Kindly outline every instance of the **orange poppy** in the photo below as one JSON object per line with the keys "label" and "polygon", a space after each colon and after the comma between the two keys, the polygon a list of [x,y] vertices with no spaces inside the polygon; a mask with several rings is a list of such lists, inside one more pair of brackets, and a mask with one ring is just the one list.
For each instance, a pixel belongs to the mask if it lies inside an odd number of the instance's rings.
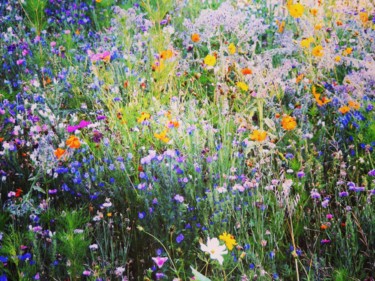
{"label": "orange poppy", "polygon": [[54,152],[54,153],[58,160],[59,158],[60,160],[61,156],[65,153],[65,150],[61,148],[57,148]]}
{"label": "orange poppy", "polygon": [[195,33],[193,35],[192,33],[191,40],[195,43],[196,43],[200,41],[200,37],[199,34]]}
{"label": "orange poppy", "polygon": [[68,139],[67,141],[66,139],[66,144],[68,147],[78,149],[81,145],[79,138],[73,135],[71,135]]}

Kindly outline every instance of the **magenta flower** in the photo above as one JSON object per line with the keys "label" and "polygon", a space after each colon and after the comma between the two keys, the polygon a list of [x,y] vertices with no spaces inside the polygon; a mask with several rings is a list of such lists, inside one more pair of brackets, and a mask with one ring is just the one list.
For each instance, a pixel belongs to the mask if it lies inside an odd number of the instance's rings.
{"label": "magenta flower", "polygon": [[161,268],[168,259],[167,257],[161,257],[157,256],[159,257],[152,257],[152,259],[156,264],[159,267],[157,268]]}

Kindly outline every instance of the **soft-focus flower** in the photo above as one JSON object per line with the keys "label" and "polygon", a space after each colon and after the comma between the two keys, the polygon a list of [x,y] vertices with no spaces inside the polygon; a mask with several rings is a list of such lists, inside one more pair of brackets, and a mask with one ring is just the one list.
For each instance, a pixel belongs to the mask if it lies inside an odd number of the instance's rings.
{"label": "soft-focus flower", "polygon": [[164,264],[168,259],[167,257],[161,257],[157,256],[159,257],[152,257],[152,259],[158,267],[158,268],[162,268]]}
{"label": "soft-focus flower", "polygon": [[223,241],[226,245],[229,250],[231,251],[234,247],[236,245],[237,245],[236,241],[233,235],[229,234],[226,232],[223,233],[223,234],[219,236],[219,239]]}
{"label": "soft-focus flower", "polygon": [[211,259],[215,259],[218,260],[219,264],[222,265],[224,260],[223,255],[228,253],[227,249],[226,251],[226,246],[220,244],[219,240],[216,238],[212,238],[211,240],[208,236],[207,241],[207,245],[200,243],[201,249],[204,252],[209,254]]}
{"label": "soft-focus flower", "polygon": [[250,139],[256,141],[261,142],[265,140],[267,136],[267,132],[262,130],[254,130],[250,136]]}
{"label": "soft-focus flower", "polygon": [[230,43],[229,47],[228,45],[228,50],[229,54],[235,54],[236,52],[236,46],[232,43]]}
{"label": "soft-focus flower", "polygon": [[367,12],[360,12],[359,15],[359,17],[362,23],[365,24],[368,22],[369,18],[369,16]]}
{"label": "soft-focus flower", "polygon": [[150,119],[151,115],[150,114],[146,112],[142,112],[141,115],[142,116],[137,119],[138,124],[139,123],[141,123],[149,119]]}
{"label": "soft-focus flower", "polygon": [[155,138],[160,140],[166,143],[168,143],[170,139],[167,136],[167,130],[165,130],[160,133],[154,133],[154,136]]}
{"label": "soft-focus flower", "polygon": [[350,111],[350,107],[346,106],[343,106],[338,109],[338,110],[341,114],[345,114],[349,112]]}
{"label": "soft-focus flower", "polygon": [[309,38],[302,39],[300,43],[300,46],[303,48],[309,48],[312,42],[314,42],[314,38],[311,37],[307,37]]}
{"label": "soft-focus flower", "polygon": [[243,75],[249,75],[253,73],[252,70],[248,68],[243,68],[245,69],[241,69],[243,70],[241,71]]}
{"label": "soft-focus flower", "polygon": [[196,43],[200,41],[200,37],[199,34],[195,33],[193,35],[192,33],[191,40],[195,43]]}
{"label": "soft-focus flower", "polygon": [[[288,4],[287,7],[290,15],[294,18],[299,18],[303,15],[304,11],[304,6],[302,4],[298,3],[296,4]],[[292,2],[290,1],[289,1],[287,2]]]}
{"label": "soft-focus flower", "polygon": [[294,120],[296,119],[288,115],[286,116],[284,116],[281,122],[281,124],[284,130],[293,130],[297,125],[296,121]]}
{"label": "soft-focus flower", "polygon": [[324,54],[324,50],[322,46],[321,45],[317,45],[319,46],[314,47],[312,51],[312,55],[316,57],[322,57]]}
{"label": "soft-focus flower", "polygon": [[65,152],[65,150],[61,148],[57,148],[54,152],[54,156],[55,155],[57,159],[60,159]]}
{"label": "soft-focus flower", "polygon": [[236,83],[237,87],[238,87],[242,90],[244,91],[248,91],[249,88],[247,84],[243,82],[238,82]]}
{"label": "soft-focus flower", "polygon": [[345,49],[342,54],[344,55],[342,56],[347,56],[351,54],[353,49],[349,47]]}
{"label": "soft-focus flower", "polygon": [[160,58],[165,60],[169,59],[173,57],[173,53],[172,50],[165,50],[160,53]]}
{"label": "soft-focus flower", "polygon": [[360,108],[360,104],[356,101],[349,101],[348,104],[349,107],[355,110],[359,110]]}
{"label": "soft-focus flower", "polygon": [[66,145],[71,148],[75,148],[76,149],[80,147],[81,145],[79,138],[73,135],[71,135],[68,139],[67,141],[66,139]]}
{"label": "soft-focus flower", "polygon": [[209,66],[214,66],[216,63],[216,57],[212,55],[207,55],[204,59],[204,63]]}
{"label": "soft-focus flower", "polygon": [[316,103],[317,101],[318,106],[322,106],[332,101],[332,99],[329,99],[325,97],[320,98],[321,94],[319,94],[316,92],[316,88],[314,85],[312,88],[312,92],[314,96]]}

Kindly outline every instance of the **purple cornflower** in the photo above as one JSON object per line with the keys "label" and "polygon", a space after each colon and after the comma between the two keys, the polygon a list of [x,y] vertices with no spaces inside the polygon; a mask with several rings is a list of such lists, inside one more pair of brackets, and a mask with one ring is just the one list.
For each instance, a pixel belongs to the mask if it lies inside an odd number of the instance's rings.
{"label": "purple cornflower", "polygon": [[319,199],[321,196],[319,192],[315,189],[313,189],[310,193],[311,198],[315,199]]}

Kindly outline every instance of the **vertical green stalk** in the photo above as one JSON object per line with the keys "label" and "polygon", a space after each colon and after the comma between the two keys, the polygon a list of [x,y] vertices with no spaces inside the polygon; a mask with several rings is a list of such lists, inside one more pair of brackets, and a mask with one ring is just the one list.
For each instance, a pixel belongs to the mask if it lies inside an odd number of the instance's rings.
{"label": "vertical green stalk", "polygon": [[264,124],[263,119],[263,104],[264,102],[262,98],[257,98],[258,113],[260,130],[263,130],[263,122]]}

